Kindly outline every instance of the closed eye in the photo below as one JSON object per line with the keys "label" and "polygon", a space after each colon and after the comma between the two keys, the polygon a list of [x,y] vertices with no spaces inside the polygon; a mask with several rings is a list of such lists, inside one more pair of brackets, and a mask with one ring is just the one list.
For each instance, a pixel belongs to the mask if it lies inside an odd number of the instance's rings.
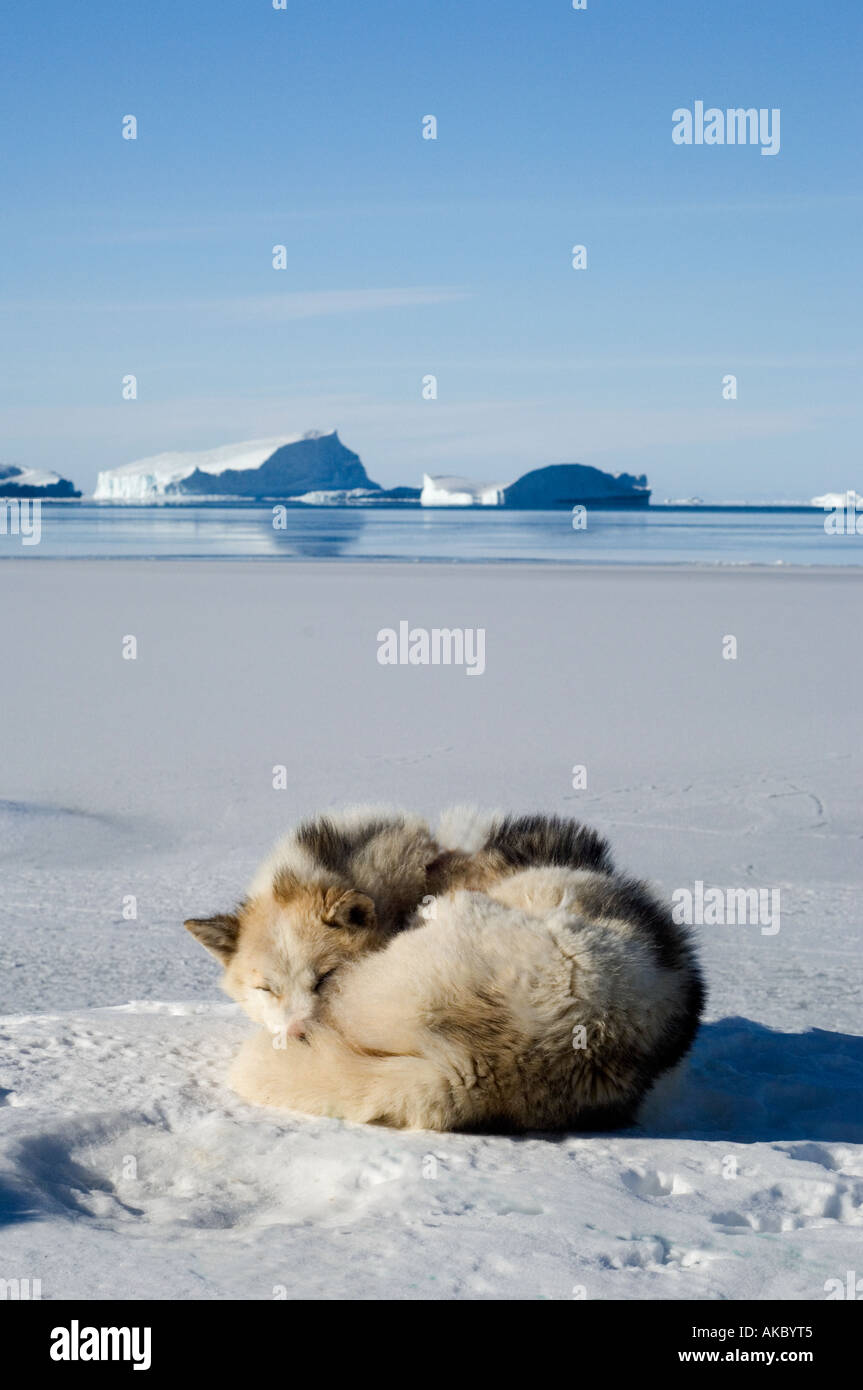
{"label": "closed eye", "polygon": [[269,993],[273,993],[272,989],[267,985],[259,985],[253,987],[259,991]]}
{"label": "closed eye", "polygon": [[322,986],[335,972],[335,968],[321,975],[314,986],[314,992],[318,992]]}

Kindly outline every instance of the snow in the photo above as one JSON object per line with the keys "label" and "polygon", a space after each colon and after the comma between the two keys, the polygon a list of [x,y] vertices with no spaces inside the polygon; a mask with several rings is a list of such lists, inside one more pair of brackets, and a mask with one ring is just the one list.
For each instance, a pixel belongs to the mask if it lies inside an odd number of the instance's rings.
{"label": "snow", "polygon": [[445,475],[430,475],[424,472],[420,502],[422,506],[450,506],[501,505],[503,501],[504,485],[495,483],[480,483],[460,477]]}
{"label": "snow", "polygon": [[[828,1040],[804,1034],[790,1053],[784,1039],[746,1023],[709,1025],[672,1109],[658,1112],[659,1137],[529,1137],[525,1140],[397,1132],[254,1110],[227,1093],[221,1079],[244,1025],[226,1006],[153,1004],[3,1020],[0,1041],[14,1057],[5,1098],[2,1182],[11,1225],[4,1248],[4,1271],[41,1278],[43,1297],[271,1298],[281,1285],[291,1298],[569,1298],[580,1284],[589,1298],[814,1298],[825,1280],[856,1265],[863,1214],[863,1167],[859,1147],[838,1141],[851,1106],[860,1114],[862,1046],[844,1054]],[[734,1119],[744,1085],[750,1102],[742,1129]],[[773,1097],[777,1064],[789,1071],[780,1099]]]}
{"label": "snow", "polygon": [[[30,561],[4,566],[4,595],[15,620],[15,658],[0,665],[5,801],[0,801],[0,1278],[41,1278],[43,1297],[353,1298],[825,1299],[825,1283],[858,1269],[863,1209],[863,1044],[859,1022],[862,760],[855,729],[863,650],[846,632],[861,582],[853,571],[632,569],[478,566],[107,562]],[[768,937],[755,926],[696,927],[710,990],[707,1018],[688,1063],[652,1095],[636,1128],[616,1135],[498,1137],[406,1133],[250,1108],[225,1089],[227,1063],[250,1024],[217,990],[218,967],[181,928],[182,917],[229,906],[277,835],[306,811],[359,799],[402,803],[431,814],[456,801],[576,814],[610,835],[618,863],[653,880],[665,895],[692,884],[781,888],[781,931]],[[488,663],[481,681],[444,667],[379,667],[376,632],[406,615],[413,623],[485,626]],[[723,637],[738,636],[738,661],[722,661]],[[121,660],[121,640],[138,636],[138,660]],[[587,766],[588,788],[572,790],[572,765]],[[287,790],[273,789],[273,767],[287,768]]]}
{"label": "snow", "polygon": [[93,497],[97,500],[143,501],[163,496],[198,469],[204,473],[218,475],[228,470],[250,470],[258,468],[281,447],[309,438],[325,437],[335,431],[313,432],[249,441],[194,452],[168,452],[138,460],[99,473]]}

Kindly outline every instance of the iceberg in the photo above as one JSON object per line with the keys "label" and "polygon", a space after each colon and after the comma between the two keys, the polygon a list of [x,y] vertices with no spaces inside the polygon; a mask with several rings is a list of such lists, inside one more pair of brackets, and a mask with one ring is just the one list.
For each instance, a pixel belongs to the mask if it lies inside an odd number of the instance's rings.
{"label": "iceberg", "polygon": [[94,494],[96,500],[147,502],[162,498],[209,497],[283,498],[318,492],[349,492],[357,488],[377,493],[380,486],[369,479],[358,456],[343,445],[336,430],[248,441],[203,451],[163,453],[100,472]]}
{"label": "iceberg", "polygon": [[369,478],[359,456],[346,447],[335,430],[245,441],[202,451],[160,453],[100,472],[94,494],[96,500],[145,503],[193,498],[289,501],[297,505],[318,506],[419,505],[426,507],[478,507],[551,508],[590,502],[599,506],[647,506],[651,496],[645,476],[615,475],[582,464],[560,464],[534,469],[512,483],[475,481],[461,476],[423,474],[422,489],[402,486],[384,488]]}
{"label": "iceberg", "polygon": [[812,498],[811,503],[813,507],[822,508],[830,510],[838,510],[844,508],[853,509],[863,509],[863,495],[858,494],[855,490],[851,489],[843,493],[828,493],[821,496]]}
{"label": "iceberg", "polygon": [[35,498],[77,498],[81,496],[80,491],[75,489],[74,484],[51,470],[23,469],[15,465],[0,465],[0,497]]}
{"label": "iceberg", "polygon": [[482,483],[455,476],[424,474],[420,502],[425,507],[459,506],[501,506],[524,509],[543,509],[591,503],[605,507],[647,506],[651,495],[645,475],[609,474],[590,466],[578,464],[557,464],[532,470],[509,485],[498,483]]}
{"label": "iceberg", "polygon": [[529,472],[505,489],[504,504],[509,507],[534,509],[593,504],[603,507],[648,507],[651,494],[645,475],[610,474],[591,466],[573,463],[544,466]]}
{"label": "iceberg", "polygon": [[420,500],[421,505],[427,507],[492,505],[499,506],[503,503],[504,489],[503,484],[474,482],[465,478],[447,475],[434,475],[424,474]]}
{"label": "iceberg", "polygon": [[293,496],[292,501],[296,503],[312,506],[346,506],[360,504],[375,499],[378,494],[365,488],[354,488],[352,489],[319,489]]}

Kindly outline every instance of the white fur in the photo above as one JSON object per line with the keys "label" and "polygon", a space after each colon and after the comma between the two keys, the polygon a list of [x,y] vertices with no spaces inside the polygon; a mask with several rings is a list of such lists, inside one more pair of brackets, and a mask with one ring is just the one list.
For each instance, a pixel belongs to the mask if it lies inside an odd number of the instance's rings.
{"label": "white fur", "polygon": [[[277,841],[267,858],[261,863],[248,887],[247,896],[251,898],[268,893],[274,880],[280,872],[286,871],[294,874],[305,883],[327,882],[329,876],[308,851],[296,842],[296,832],[292,830]],[[380,818],[392,818],[400,823],[407,833],[414,831],[429,834],[427,823],[421,816],[407,813],[390,805],[358,804],[343,808],[338,808],[320,813],[315,819],[328,819],[336,826],[347,830],[358,827]]]}
{"label": "white fur", "polygon": [[[435,916],[394,937],[385,948],[342,969],[321,1021],[314,1023],[305,1042],[275,1047],[265,1033],[247,1042],[232,1070],[232,1085],[248,1100],[357,1121],[436,1129],[503,1123],[525,1128],[572,1126],[597,1106],[633,1107],[650,1083],[643,1072],[653,1047],[684,1018],[689,968],[664,969],[632,921],[587,921],[579,915],[579,895],[601,875],[544,867],[509,876],[486,893],[459,891],[439,897]],[[585,1029],[587,1048],[573,1047],[575,1028]]]}
{"label": "white fur", "polygon": [[448,850],[459,850],[465,853],[472,854],[479,852],[483,846],[493,823],[499,818],[498,813],[481,810],[474,805],[465,804],[451,807],[442,812],[439,818],[436,830],[436,838],[442,848]]}

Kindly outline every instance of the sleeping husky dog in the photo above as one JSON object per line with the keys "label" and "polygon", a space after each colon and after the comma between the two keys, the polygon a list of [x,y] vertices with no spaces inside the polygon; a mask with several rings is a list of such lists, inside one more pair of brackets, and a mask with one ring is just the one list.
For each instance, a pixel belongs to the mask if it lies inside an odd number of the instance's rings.
{"label": "sleeping husky dog", "polygon": [[221,986],[256,1021],[272,1029],[285,1028],[290,1036],[301,1038],[320,1007],[323,994],[337,969],[385,946],[429,893],[428,867],[441,852],[423,818],[378,808],[358,808],[306,821],[280,842],[258,870],[243,901],[233,912],[210,918],[186,920],[185,926],[226,967]]}
{"label": "sleeping husky dog", "polygon": [[524,867],[550,865],[611,870],[608,847],[596,832],[571,820],[543,816],[505,817],[481,813],[470,807],[455,807],[442,815],[435,838],[423,818],[384,808],[360,807],[307,820],[280,841],[258,870],[244,899],[232,913],[185,921],[186,928],[226,967],[221,986],[255,1021],[272,1028],[286,1028],[290,1036],[303,1037],[339,967],[386,945],[395,932],[403,930],[419,905],[458,887],[484,889]]}
{"label": "sleeping husky dog", "polygon": [[235,1089],[247,1100],[357,1121],[430,1129],[609,1128],[632,1122],[639,1102],[658,1075],[679,1061],[692,1043],[703,1004],[702,983],[689,939],[642,883],[613,874],[607,847],[598,835],[570,821],[536,817],[477,821],[468,836],[442,824],[437,843],[418,818],[357,816],[310,822],[280,846],[254,880],[246,901],[230,916],[186,924],[225,964],[224,988],[268,1029],[246,1042],[230,1076]]}

